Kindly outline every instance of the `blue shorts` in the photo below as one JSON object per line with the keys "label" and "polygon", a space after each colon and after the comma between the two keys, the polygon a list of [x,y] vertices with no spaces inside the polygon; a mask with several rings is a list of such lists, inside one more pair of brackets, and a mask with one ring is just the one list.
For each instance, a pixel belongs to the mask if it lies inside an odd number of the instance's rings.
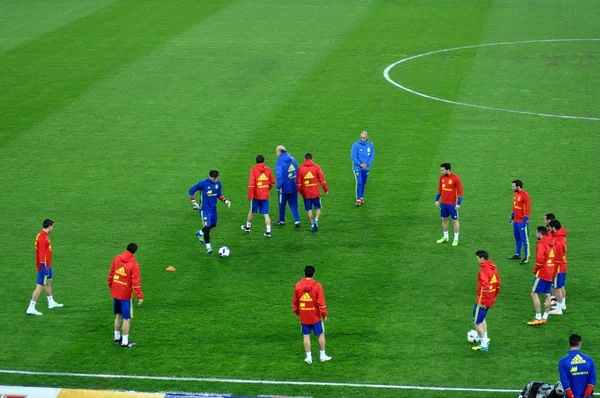
{"label": "blue shorts", "polygon": [[455,207],[457,205],[453,204],[449,204],[441,203],[440,206],[440,213],[442,218],[446,218],[450,217],[453,220],[458,220],[458,212]]}
{"label": "blue shorts", "polygon": [[553,281],[553,288],[559,289],[565,286],[566,277],[566,273],[557,273]]}
{"label": "blue shorts", "polygon": [[48,275],[46,276],[44,276],[44,272],[42,271],[38,271],[37,280],[37,284],[43,286],[47,285],[46,284],[46,280],[51,279],[52,279],[52,268],[49,268],[48,271]]}
{"label": "blue shorts", "polygon": [[131,306],[132,300],[126,300],[114,299],[114,314],[121,314],[123,318],[127,320],[131,318],[133,314],[132,313]]}
{"label": "blue shorts", "polygon": [[252,213],[269,214],[269,201],[267,198],[266,200],[252,199],[251,208]]}
{"label": "blue shorts", "polygon": [[313,208],[316,209],[321,209],[321,206],[320,197],[316,197],[318,198],[308,199],[304,199],[304,202],[305,210],[308,211],[312,210]]}
{"label": "blue shorts", "polygon": [[316,336],[322,335],[323,331],[322,321],[317,322],[317,323],[310,325],[301,324],[301,327],[303,335],[310,335],[311,331],[312,330]]}
{"label": "blue shorts", "polygon": [[540,294],[549,294],[551,293],[552,283],[551,281],[549,282],[541,279],[537,277],[534,277],[532,284],[532,290],[530,291]]}
{"label": "blue shorts", "polygon": [[489,309],[489,307],[484,307],[477,303],[475,303],[473,309],[473,321],[475,324],[479,324],[483,322],[484,321],[486,316]]}
{"label": "blue shorts", "polygon": [[203,226],[214,227],[217,225],[217,215],[216,210],[213,214],[213,212],[206,211],[204,210],[200,210],[200,217],[202,218],[203,222]]}

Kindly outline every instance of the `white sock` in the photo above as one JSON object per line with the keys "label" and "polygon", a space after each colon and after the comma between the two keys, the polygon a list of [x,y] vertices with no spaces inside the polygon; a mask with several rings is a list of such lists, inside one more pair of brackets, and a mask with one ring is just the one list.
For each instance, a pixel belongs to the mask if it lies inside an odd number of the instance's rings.
{"label": "white sock", "polygon": [[535,318],[537,320],[541,320],[542,318],[542,317],[541,313],[536,313]]}
{"label": "white sock", "polygon": [[482,340],[481,338],[481,346],[486,347],[488,347],[489,341],[490,340],[486,337],[485,336]]}
{"label": "white sock", "polygon": [[53,296],[47,296],[47,299],[49,304],[53,304],[54,302]]}
{"label": "white sock", "polygon": [[454,240],[457,241],[458,241],[459,237],[459,233],[454,233]]}
{"label": "white sock", "polygon": [[266,228],[266,232],[269,233],[271,233],[271,226],[267,226]]}
{"label": "white sock", "polygon": [[449,235],[448,231],[444,231],[444,238],[447,239],[449,238]]}
{"label": "white sock", "polygon": [[36,305],[36,301],[31,300],[30,302],[29,309],[34,310]]}
{"label": "white sock", "polygon": [[251,228],[252,223],[251,222],[247,222],[246,224],[246,228],[249,229]]}
{"label": "white sock", "polygon": [[128,339],[128,335],[123,335],[122,338],[122,345],[127,345],[129,343]]}
{"label": "white sock", "polygon": [[312,361],[312,354],[311,352],[307,352],[306,355],[306,359],[310,361]]}
{"label": "white sock", "polygon": [[320,350],[320,358],[324,358],[326,355],[325,350]]}
{"label": "white sock", "polygon": [[487,330],[484,334],[484,338],[483,336],[484,339],[488,339],[488,335]]}
{"label": "white sock", "polygon": [[210,249],[211,248],[211,244],[209,243],[207,243],[206,246],[207,249]]}
{"label": "white sock", "polygon": [[315,225],[316,224],[318,224],[318,220],[316,217],[314,220]]}
{"label": "white sock", "polygon": [[121,338],[121,334],[120,331],[114,331],[114,339],[117,340]]}
{"label": "white sock", "polygon": [[561,307],[562,309],[566,309],[566,298],[563,298],[561,302]]}
{"label": "white sock", "polygon": [[546,312],[544,312],[542,318],[545,320],[549,319],[548,318],[548,313]]}

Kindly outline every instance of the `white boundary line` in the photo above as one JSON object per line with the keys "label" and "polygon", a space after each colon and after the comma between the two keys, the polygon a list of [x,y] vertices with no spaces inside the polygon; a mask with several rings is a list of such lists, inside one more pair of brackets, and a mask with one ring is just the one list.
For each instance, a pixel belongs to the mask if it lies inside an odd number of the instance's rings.
{"label": "white boundary line", "polygon": [[128,379],[145,380],[178,381],[209,382],[247,384],[286,385],[315,386],[348,387],[384,389],[413,390],[445,391],[466,392],[514,393],[518,393],[523,390],[477,388],[417,386],[401,385],[375,384],[327,382],[262,380],[238,379],[229,379],[189,377],[153,376],[131,375],[95,374],[75,373],[49,372],[30,371],[10,370],[0,369],[0,373],[9,374],[44,376],[73,377]]}
{"label": "white boundary line", "polygon": [[596,121],[600,120],[600,117],[593,117],[575,116],[543,113],[522,111],[517,110],[479,105],[453,101],[425,94],[411,89],[396,82],[390,78],[389,73],[391,69],[400,64],[418,58],[434,54],[473,48],[506,45],[534,43],[569,42],[584,41],[600,41],[600,38],[590,38],[586,39],[559,39],[537,40],[492,43],[466,46],[445,49],[433,51],[417,55],[402,59],[386,67],[383,73],[386,80],[395,86],[416,95],[426,98],[451,104],[490,110],[530,115],[568,119],[592,120]]}

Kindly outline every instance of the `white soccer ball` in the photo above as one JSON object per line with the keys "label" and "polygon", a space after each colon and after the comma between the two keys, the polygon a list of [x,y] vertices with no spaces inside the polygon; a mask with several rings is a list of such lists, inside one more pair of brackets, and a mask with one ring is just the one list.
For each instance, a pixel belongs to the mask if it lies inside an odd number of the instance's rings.
{"label": "white soccer ball", "polygon": [[468,342],[473,343],[477,343],[481,340],[480,339],[476,330],[470,330],[467,334],[467,338]]}
{"label": "white soccer ball", "polygon": [[218,252],[219,256],[224,257],[228,257],[230,254],[230,249],[228,247],[224,246],[220,248]]}

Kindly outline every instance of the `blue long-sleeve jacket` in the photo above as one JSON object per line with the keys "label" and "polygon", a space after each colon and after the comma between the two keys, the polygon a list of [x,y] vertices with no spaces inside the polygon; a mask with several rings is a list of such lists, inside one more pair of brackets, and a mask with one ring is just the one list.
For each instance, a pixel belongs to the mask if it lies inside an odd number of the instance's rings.
{"label": "blue long-sleeve jacket", "polygon": [[570,388],[576,398],[581,398],[588,384],[596,386],[596,374],[595,365],[591,357],[582,353],[578,350],[571,350],[568,354],[559,361],[559,368],[560,380],[565,390]]}
{"label": "blue long-sleeve jacket", "polygon": [[359,140],[353,144],[351,152],[351,157],[353,161],[353,170],[357,171],[361,170],[360,164],[365,163],[367,165],[364,170],[369,170],[370,166],[374,159],[375,153],[374,149],[374,145],[368,140],[363,143],[361,140]]}
{"label": "blue long-sleeve jacket", "polygon": [[276,163],[276,189],[281,191],[284,194],[288,194],[297,192],[296,180],[298,168],[298,165],[295,159],[286,152],[282,152]]}

